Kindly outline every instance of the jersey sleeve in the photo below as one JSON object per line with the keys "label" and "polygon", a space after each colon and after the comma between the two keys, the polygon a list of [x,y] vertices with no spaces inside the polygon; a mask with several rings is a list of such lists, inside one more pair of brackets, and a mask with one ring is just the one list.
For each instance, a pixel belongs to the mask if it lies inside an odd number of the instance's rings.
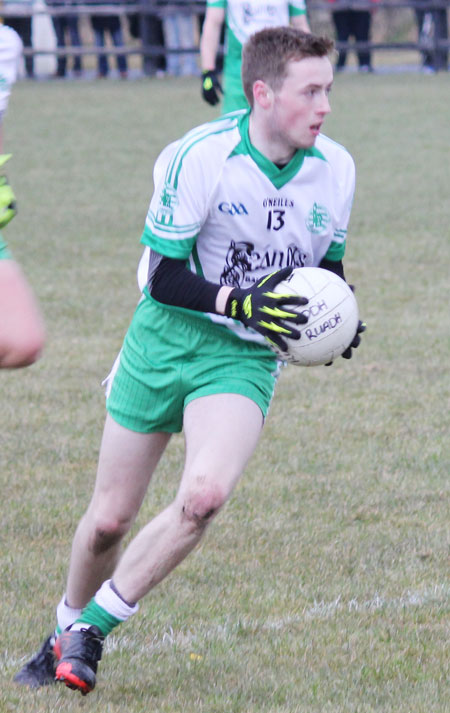
{"label": "jersey sleeve", "polygon": [[207,7],[226,8],[227,2],[226,0],[207,0]]}
{"label": "jersey sleeve", "polygon": [[3,115],[6,111],[9,99],[12,84],[16,81],[22,49],[22,42],[18,34],[12,28],[0,24],[0,114]]}
{"label": "jersey sleeve", "polygon": [[190,147],[180,141],[171,145],[161,154],[156,163],[154,174],[155,190],[151,201],[141,242],[164,256],[176,259],[188,259],[205,218],[207,201],[207,191],[202,174],[202,167],[195,151],[190,151]]}
{"label": "jersey sleeve", "polygon": [[324,257],[329,260],[334,261],[342,260],[345,253],[347,233],[353,202],[355,187],[355,166],[352,157],[346,151],[340,162],[340,171],[337,188],[339,210],[336,216],[332,241]]}

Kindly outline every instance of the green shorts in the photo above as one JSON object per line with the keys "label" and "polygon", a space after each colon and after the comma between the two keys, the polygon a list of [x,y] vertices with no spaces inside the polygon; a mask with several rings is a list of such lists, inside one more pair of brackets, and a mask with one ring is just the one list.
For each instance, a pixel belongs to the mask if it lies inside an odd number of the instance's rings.
{"label": "green shorts", "polygon": [[222,103],[222,114],[243,109],[248,109],[249,105],[242,87],[242,82],[240,76],[236,77],[232,75],[224,74],[224,95]]}
{"label": "green shorts", "polygon": [[115,372],[109,377],[106,406],[113,419],[124,427],[137,432],[178,432],[182,430],[184,409],[190,401],[203,396],[221,393],[241,394],[253,400],[266,416],[279,372],[279,366],[275,355],[263,345],[242,340],[225,326],[216,324],[201,314],[162,305],[149,298],[143,298],[138,306],[124,341]]}

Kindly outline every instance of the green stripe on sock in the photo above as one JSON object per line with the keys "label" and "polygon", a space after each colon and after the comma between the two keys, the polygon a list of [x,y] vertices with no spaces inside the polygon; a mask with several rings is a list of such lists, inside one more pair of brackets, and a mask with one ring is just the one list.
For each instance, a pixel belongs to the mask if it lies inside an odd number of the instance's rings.
{"label": "green stripe on sock", "polygon": [[75,623],[82,623],[90,626],[93,625],[97,626],[105,637],[118,625],[123,621],[112,615],[96,603],[94,597],[83,610],[80,616]]}

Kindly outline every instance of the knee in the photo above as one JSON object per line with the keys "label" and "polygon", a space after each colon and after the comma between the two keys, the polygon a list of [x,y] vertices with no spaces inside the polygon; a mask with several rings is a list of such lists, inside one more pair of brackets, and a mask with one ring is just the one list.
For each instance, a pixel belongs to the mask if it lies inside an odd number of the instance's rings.
{"label": "knee", "polygon": [[89,549],[95,554],[100,554],[104,552],[118,544],[128,532],[131,526],[131,521],[112,515],[107,516],[99,514],[92,514],[91,519],[89,541]]}
{"label": "knee", "polygon": [[185,495],[182,501],[182,518],[192,527],[197,530],[203,530],[218,512],[227,499],[225,493],[217,486],[209,486],[188,491]]}

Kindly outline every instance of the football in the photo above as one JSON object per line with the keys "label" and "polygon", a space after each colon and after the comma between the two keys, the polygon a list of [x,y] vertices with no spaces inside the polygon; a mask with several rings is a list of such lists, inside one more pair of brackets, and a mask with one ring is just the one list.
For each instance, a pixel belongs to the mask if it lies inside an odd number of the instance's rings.
{"label": "football", "polygon": [[278,293],[299,295],[308,298],[308,305],[295,307],[309,318],[305,325],[298,325],[301,335],[299,340],[285,338],[288,345],[288,352],[282,352],[277,347],[273,348],[283,360],[297,365],[306,366],[322,365],[330,362],[343,353],[352,342],[357,330],[359,315],[357,302],[349,285],[336,274],[321,268],[306,267],[295,268],[289,277],[277,285],[274,291]]}

